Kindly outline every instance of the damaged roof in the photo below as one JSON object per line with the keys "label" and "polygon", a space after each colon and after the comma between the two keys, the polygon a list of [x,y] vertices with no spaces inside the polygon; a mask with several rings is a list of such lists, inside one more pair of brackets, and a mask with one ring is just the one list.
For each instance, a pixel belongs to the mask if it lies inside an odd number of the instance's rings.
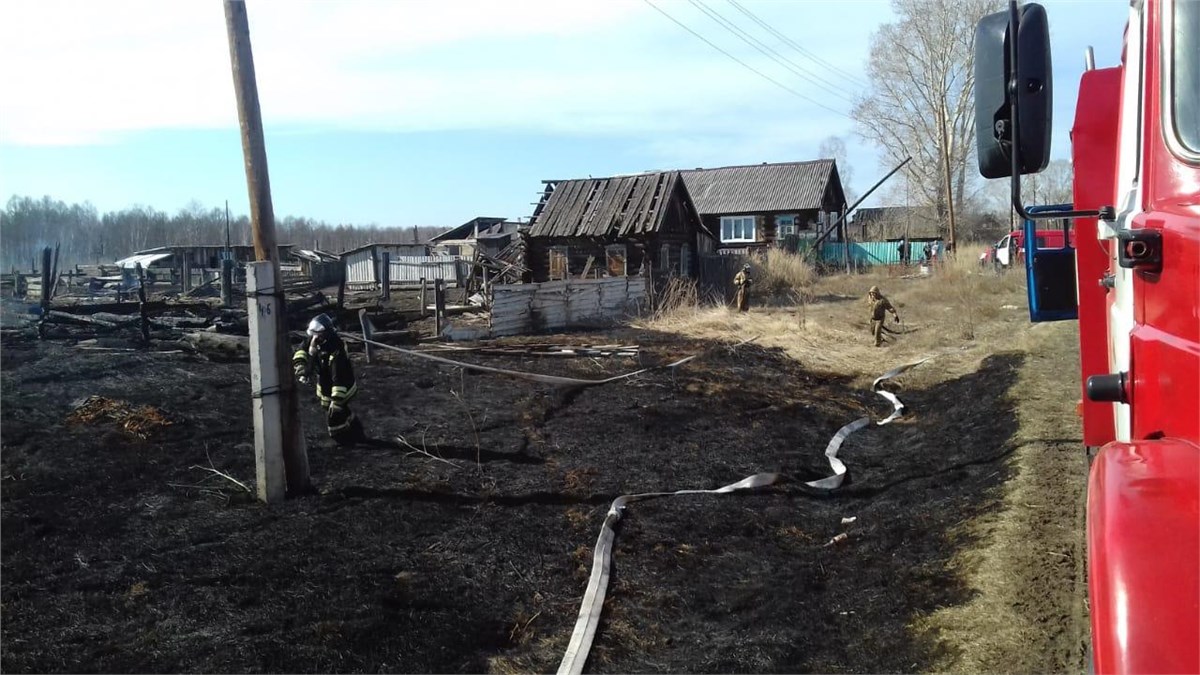
{"label": "damaged roof", "polygon": [[429,242],[433,243],[454,240],[466,240],[475,237],[478,229],[478,236],[509,234],[518,231],[520,223],[503,218],[491,217],[478,217],[431,238]]}
{"label": "damaged roof", "polygon": [[833,159],[818,159],[809,161],[735,166],[706,169],[685,170],[680,172],[698,212],[702,214],[726,214],[744,212],[813,210],[824,207],[826,193],[831,181],[836,182],[838,199],[845,201]]}
{"label": "damaged roof", "polygon": [[671,197],[676,189],[682,189],[683,201],[688,202],[686,188],[682,183],[679,172],[665,171],[622,176],[555,181],[550,181],[534,214],[529,233],[530,237],[620,237],[658,232],[663,224]]}

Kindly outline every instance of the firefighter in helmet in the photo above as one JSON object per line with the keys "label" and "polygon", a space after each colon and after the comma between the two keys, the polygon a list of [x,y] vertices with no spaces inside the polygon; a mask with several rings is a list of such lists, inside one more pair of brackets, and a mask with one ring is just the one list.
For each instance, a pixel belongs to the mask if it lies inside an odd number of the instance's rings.
{"label": "firefighter in helmet", "polygon": [[750,277],[751,264],[745,263],[732,281],[737,289],[736,296],[737,310],[743,312],[748,311],[749,305],[749,289],[754,280]]}
{"label": "firefighter in helmet", "polygon": [[901,322],[896,310],[887,298],[883,296],[878,286],[872,286],[868,292],[867,300],[870,307],[871,319],[871,327],[876,347],[881,346],[883,341],[883,329],[886,313],[890,312],[894,317],[896,322]]}
{"label": "firefighter in helmet", "polygon": [[339,336],[332,320],[328,315],[322,314],[313,318],[308,325],[305,343],[293,355],[293,369],[298,380],[303,384],[309,384],[315,378],[316,389],[321,405],[327,412],[327,427],[331,438],[340,445],[351,444],[364,437],[361,423],[348,405],[357,392],[354,371],[343,341]]}

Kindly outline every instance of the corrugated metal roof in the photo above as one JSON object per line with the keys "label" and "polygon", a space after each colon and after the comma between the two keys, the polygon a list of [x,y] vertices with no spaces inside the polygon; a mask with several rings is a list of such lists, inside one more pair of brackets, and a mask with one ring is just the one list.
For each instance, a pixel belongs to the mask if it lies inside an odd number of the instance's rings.
{"label": "corrugated metal roof", "polygon": [[680,180],[678,172],[658,172],[626,176],[558,181],[550,184],[539,205],[529,231],[529,237],[604,237],[627,236],[656,232],[661,227],[667,211],[666,206]]}
{"label": "corrugated metal roof", "polygon": [[151,263],[170,257],[174,254],[166,251],[166,253],[158,253],[134,255],[117,261],[114,264],[118,267],[125,269],[135,269],[140,262],[143,268],[148,268]]}
{"label": "corrugated metal roof", "polygon": [[834,159],[819,159],[811,161],[724,167],[709,169],[686,170],[680,172],[700,215],[748,212],[806,210],[821,208],[827,188],[834,175]]}

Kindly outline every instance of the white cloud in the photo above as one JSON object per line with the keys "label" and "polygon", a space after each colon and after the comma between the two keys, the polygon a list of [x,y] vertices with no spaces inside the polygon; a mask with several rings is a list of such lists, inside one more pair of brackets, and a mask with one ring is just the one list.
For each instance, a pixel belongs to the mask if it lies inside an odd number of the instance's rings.
{"label": "white cloud", "polygon": [[[637,0],[407,1],[250,2],[248,9],[264,119],[269,128],[340,128],[373,130],[520,129],[583,134],[680,132],[683,138],[722,133],[763,143],[767,133],[791,133],[776,122],[782,111],[795,117],[817,108],[796,99],[705,46]],[[109,142],[126,133],[150,129],[231,127],[236,123],[223,13],[217,2],[128,0],[92,3],[52,0],[35,3],[6,3],[0,14],[0,142],[15,144],[81,144]],[[811,96],[827,97],[814,87],[793,78],[682,3],[659,0],[659,5],[742,58]],[[764,4],[759,13],[793,36],[814,12],[831,4],[790,4],[786,13]],[[845,49],[847,68],[857,69],[849,56],[865,49],[868,25],[852,40],[819,33],[826,45],[805,39],[831,59]]]}

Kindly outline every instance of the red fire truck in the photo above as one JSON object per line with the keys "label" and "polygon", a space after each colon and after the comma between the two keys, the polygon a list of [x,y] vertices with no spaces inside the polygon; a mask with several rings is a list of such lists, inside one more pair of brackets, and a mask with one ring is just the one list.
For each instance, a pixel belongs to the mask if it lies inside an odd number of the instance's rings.
{"label": "red fire truck", "polygon": [[1132,0],[1120,64],[1096,69],[1090,56],[1080,83],[1071,140],[1074,170],[1073,205],[1025,209],[1020,198],[1020,175],[1041,171],[1049,160],[1052,92],[1048,19],[1042,6],[1011,1],[1008,11],[984,17],[976,31],[976,112],[979,167],[985,178],[1011,177],[1013,204],[1031,234],[1038,220],[1072,218],[1076,246],[1039,252],[1034,236],[1024,236],[1031,312],[1034,321],[1077,318],[1080,345],[1083,434],[1092,462],[1088,484],[1087,535],[1093,666],[1096,672],[1200,673],[1200,0]]}

